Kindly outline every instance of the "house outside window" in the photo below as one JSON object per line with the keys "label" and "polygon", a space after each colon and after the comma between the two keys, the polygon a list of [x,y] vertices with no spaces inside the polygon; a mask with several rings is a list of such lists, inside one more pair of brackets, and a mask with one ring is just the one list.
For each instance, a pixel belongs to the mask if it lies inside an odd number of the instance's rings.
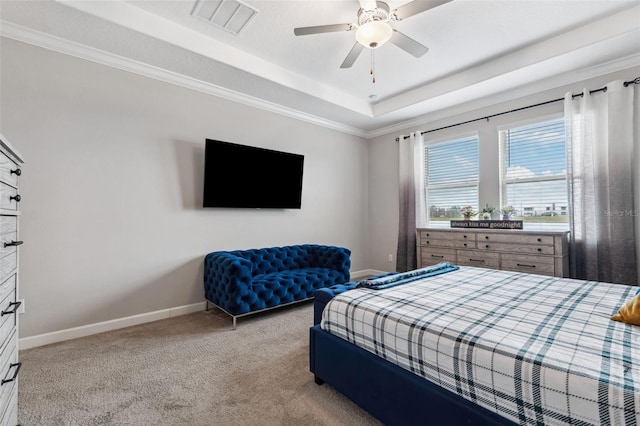
{"label": "house outside window", "polygon": [[444,226],[449,227],[449,220],[462,219],[461,208],[470,205],[477,212],[479,203],[478,197],[479,191],[479,168],[478,135],[430,144],[425,147],[425,185],[427,204],[428,225],[433,227]]}
{"label": "house outside window", "polygon": [[516,212],[512,218],[525,221],[525,227],[532,228],[556,230],[568,230],[568,201],[566,167],[566,144],[564,118],[556,118],[521,126],[504,128],[499,131],[500,155],[500,198],[502,206],[510,205],[514,207]]}

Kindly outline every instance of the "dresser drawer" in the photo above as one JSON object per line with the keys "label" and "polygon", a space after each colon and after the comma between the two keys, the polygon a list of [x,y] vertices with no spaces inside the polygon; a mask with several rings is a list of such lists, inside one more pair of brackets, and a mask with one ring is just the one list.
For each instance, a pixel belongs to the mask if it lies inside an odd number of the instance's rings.
{"label": "dresser drawer", "polygon": [[436,264],[440,262],[447,261],[455,263],[456,261],[456,251],[447,249],[438,249],[432,250],[423,248],[421,251],[421,265],[423,266]]}
{"label": "dresser drawer", "polygon": [[[16,319],[17,313],[10,313],[0,316],[0,347],[5,344],[6,340],[11,336],[15,329],[16,323]],[[14,311],[16,307],[13,303],[15,302],[15,289],[2,301],[0,303],[0,311],[6,312],[7,311]]]}
{"label": "dresser drawer", "polygon": [[473,233],[459,232],[437,231],[420,231],[420,240],[424,240],[424,241],[432,239],[441,240],[472,241],[475,241],[475,237]]}
{"label": "dresser drawer", "polygon": [[15,249],[12,252],[0,259],[0,280],[6,276],[11,272],[16,269],[17,265],[17,253]]}
{"label": "dresser drawer", "polygon": [[4,215],[0,215],[0,234],[15,233],[17,232],[17,216],[14,215],[10,216]]}
{"label": "dresser drawer", "polygon": [[2,301],[13,292],[15,292],[16,288],[16,274],[14,273],[2,283],[0,283],[0,301]]}
{"label": "dresser drawer", "polygon": [[554,257],[532,256],[526,256],[506,254],[502,254],[501,259],[501,269],[519,272],[523,272],[553,276],[555,272],[554,261]]}
{"label": "dresser drawer", "polygon": [[514,233],[509,235],[494,233],[477,233],[477,240],[479,245],[485,242],[508,243],[515,245],[524,244],[532,244],[549,245],[553,246],[554,242],[554,237],[549,235],[535,235],[527,234],[523,235]]}
{"label": "dresser drawer", "polygon": [[17,340],[16,334],[14,332],[6,345],[5,344],[0,355],[0,380],[7,382],[0,384],[0,409],[3,412],[12,408],[7,408],[13,396],[15,387],[17,380],[11,380],[15,376],[19,366],[17,365],[18,361]]}
{"label": "dresser drawer", "polygon": [[17,404],[18,394],[18,388],[15,383],[10,393],[10,396],[6,410],[2,418],[2,426],[14,426],[18,425],[18,414],[17,410],[18,408]]}
{"label": "dresser drawer", "polygon": [[483,252],[475,251],[458,250],[456,263],[459,265],[473,266],[491,268],[495,269],[499,268],[500,260],[500,253]]}
{"label": "dresser drawer", "polygon": [[517,253],[539,254],[552,255],[555,253],[554,246],[542,245],[519,245],[511,243],[496,243],[479,241],[478,245],[478,249],[491,251],[495,251]]}
{"label": "dresser drawer", "polygon": [[473,241],[460,240],[448,239],[427,239],[422,241],[421,245],[425,247],[436,247],[459,248],[475,248],[475,242]]}
{"label": "dresser drawer", "polygon": [[14,198],[18,196],[18,190],[1,182],[0,183],[0,209],[14,210],[18,210],[18,203],[16,198]]}
{"label": "dresser drawer", "polygon": [[17,188],[18,186],[18,172],[17,171],[19,168],[17,164],[3,153],[0,151],[0,181]]}
{"label": "dresser drawer", "polygon": [[[16,246],[12,244],[17,241],[17,233],[13,232],[8,234],[0,235],[0,258],[3,258],[7,256],[16,251]],[[5,244],[10,244],[8,246]],[[0,280],[2,277],[0,275]]]}

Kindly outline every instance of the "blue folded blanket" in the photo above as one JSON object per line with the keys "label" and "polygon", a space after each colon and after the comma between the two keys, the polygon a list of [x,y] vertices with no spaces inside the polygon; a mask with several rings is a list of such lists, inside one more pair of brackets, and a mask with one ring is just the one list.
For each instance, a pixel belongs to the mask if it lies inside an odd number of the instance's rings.
{"label": "blue folded blanket", "polygon": [[365,288],[378,290],[388,288],[418,280],[423,278],[442,274],[453,271],[458,270],[459,266],[454,266],[449,262],[442,262],[432,266],[393,275],[371,280],[361,280],[356,284],[356,288]]}

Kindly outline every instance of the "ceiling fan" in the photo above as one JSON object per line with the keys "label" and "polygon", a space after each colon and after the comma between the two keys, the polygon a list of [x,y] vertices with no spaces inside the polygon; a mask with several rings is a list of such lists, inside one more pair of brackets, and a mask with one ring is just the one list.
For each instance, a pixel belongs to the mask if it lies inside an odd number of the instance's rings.
{"label": "ceiling fan", "polygon": [[360,8],[357,13],[357,23],[336,24],[294,28],[294,35],[299,36],[331,32],[350,31],[355,31],[356,42],[339,68],[350,68],[365,48],[376,49],[389,41],[417,58],[425,54],[430,49],[393,28],[390,23],[402,20],[449,2],[450,0],[415,0],[405,4],[392,11],[385,2],[373,0],[359,0]]}

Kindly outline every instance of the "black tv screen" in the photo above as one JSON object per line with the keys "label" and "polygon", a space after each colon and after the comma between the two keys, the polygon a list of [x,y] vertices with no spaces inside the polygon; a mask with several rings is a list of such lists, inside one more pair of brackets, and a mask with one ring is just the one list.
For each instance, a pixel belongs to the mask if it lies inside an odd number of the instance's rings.
{"label": "black tv screen", "polygon": [[304,155],[295,154],[215,140],[206,139],[205,148],[204,181],[203,207],[301,209],[301,201]]}

